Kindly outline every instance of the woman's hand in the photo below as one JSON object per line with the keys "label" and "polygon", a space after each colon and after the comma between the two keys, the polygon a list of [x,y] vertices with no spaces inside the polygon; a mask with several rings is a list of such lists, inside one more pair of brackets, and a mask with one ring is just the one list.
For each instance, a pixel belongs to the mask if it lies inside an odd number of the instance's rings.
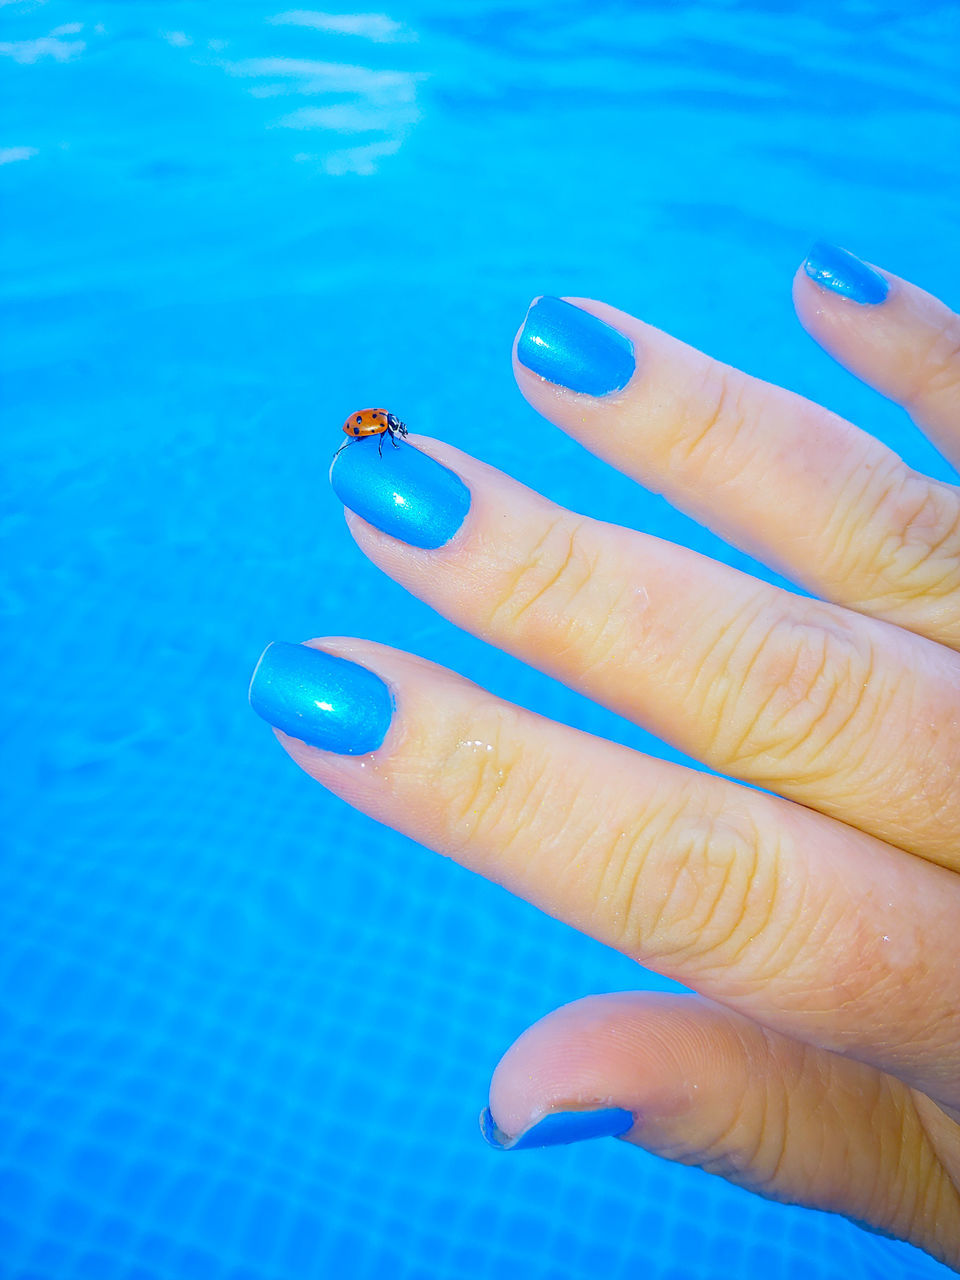
{"label": "woman's hand", "polygon": [[[650,758],[504,703],[446,669],[369,642],[334,638],[268,648],[257,668],[250,699],[309,774],[355,806],[702,994],[620,994],[577,1001],[540,1021],[509,1050],[493,1076],[486,1135],[507,1148],[613,1132],[666,1157],[701,1166],[771,1197],[843,1213],[960,1265],[960,489],[917,475],[877,440],[823,408],[727,367],[608,305],[583,299],[540,299],[530,309],[516,349],[516,379],[537,410],[592,450],[816,594],[797,596],[681,547],[572,513],[449,446],[415,437],[395,449],[370,438],[344,449],[331,474],[355,540],[375,564],[448,618],[671,741],[726,779]],[[844,366],[905,407],[948,457],[960,460],[960,319],[927,294],[838,250],[818,245],[793,282],[801,322]]]}

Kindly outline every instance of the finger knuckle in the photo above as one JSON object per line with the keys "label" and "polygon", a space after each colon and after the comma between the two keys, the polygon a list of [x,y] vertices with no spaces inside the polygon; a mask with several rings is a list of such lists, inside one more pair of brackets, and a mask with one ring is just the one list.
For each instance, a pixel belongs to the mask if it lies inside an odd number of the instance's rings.
{"label": "finger knuckle", "polygon": [[626,905],[621,917],[624,939],[632,949],[687,968],[691,964],[700,975],[715,965],[726,970],[735,961],[743,947],[769,929],[777,896],[770,872],[773,864],[761,854],[761,836],[747,811],[728,808],[718,813],[683,808],[655,833],[645,832],[643,854],[624,861],[619,895]]}
{"label": "finger knuckle", "polygon": [[710,472],[712,485],[719,483],[723,476],[738,465],[742,453],[737,447],[738,441],[751,434],[759,417],[754,386],[742,373],[716,361],[709,361],[700,383],[685,402],[673,431],[668,463],[672,469],[694,476]]}
{"label": "finger knuckle", "polygon": [[578,600],[594,583],[597,566],[597,551],[586,534],[586,520],[579,520],[564,513],[547,524],[538,540],[519,566],[505,573],[496,593],[490,613],[489,625],[495,632],[523,630],[528,633],[561,632],[570,619],[588,611],[578,608]]}
{"label": "finger knuckle", "polygon": [[908,471],[894,482],[880,488],[869,507],[868,526],[875,531],[873,538],[863,538],[861,545],[869,548],[872,573],[881,583],[877,595],[886,600],[913,600],[933,594],[940,597],[960,590],[960,490]]}
{"label": "finger knuckle", "polygon": [[729,1095],[725,1112],[717,1110],[714,1130],[708,1134],[702,1167],[721,1176],[738,1179],[752,1189],[766,1194],[782,1189],[784,1174],[790,1158],[790,1093],[803,1085],[803,1064],[807,1052],[805,1046],[796,1045],[796,1058],[784,1060],[764,1027],[757,1026],[755,1035],[741,1042],[744,1062],[737,1089]]}
{"label": "finger knuckle", "polygon": [[814,769],[821,770],[841,751],[848,761],[860,722],[867,720],[874,693],[872,678],[874,657],[870,640],[825,610],[801,621],[785,615],[762,616],[740,637],[739,650],[729,658],[720,680],[710,757],[725,767],[741,772],[748,768],[752,779],[760,783],[807,775]]}
{"label": "finger knuckle", "polygon": [[568,821],[577,827],[583,816],[574,813],[579,796],[556,767],[549,752],[531,747],[517,722],[513,708],[502,706],[478,710],[456,728],[442,754],[443,766],[434,772],[431,782],[445,832],[445,845],[458,854],[469,853],[470,864],[481,869],[496,865],[499,874],[522,862],[525,878],[534,876],[532,863],[540,846],[547,852],[558,832],[566,833]]}
{"label": "finger knuckle", "polygon": [[441,755],[444,763],[438,773],[445,799],[444,812],[454,846],[461,848],[481,842],[504,821],[516,792],[518,775],[523,769],[523,755],[503,716],[493,709],[487,714],[474,714],[451,725],[450,742]]}

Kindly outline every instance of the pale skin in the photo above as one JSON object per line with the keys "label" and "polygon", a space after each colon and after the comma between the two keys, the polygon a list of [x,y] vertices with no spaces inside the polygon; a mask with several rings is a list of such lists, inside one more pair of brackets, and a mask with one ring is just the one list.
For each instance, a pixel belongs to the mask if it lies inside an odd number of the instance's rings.
{"label": "pale skin", "polygon": [[[745,375],[601,302],[569,298],[633,339],[638,371],[622,391],[599,398],[559,388],[514,362],[519,389],[542,415],[600,456],[814,594],[798,596],[670,543],[574,514],[450,446],[411,435],[411,442],[462,476],[473,501],[457,536],[436,551],[407,546],[348,513],[349,530],[371,561],[447,618],[677,745],[723,778],[664,762],[544,719],[426,661],[364,640],[323,638],[309,643],[365,665],[391,685],[397,709],[383,746],[367,757],[336,756],[277,733],[290,755],[315,779],[367,814],[512,890],[556,917],[694,989],[695,997],[638,992],[586,998],[546,1016],[510,1047],[493,1074],[489,1104],[499,1130],[515,1136],[549,1112],[601,1106],[627,1108],[637,1121],[621,1140],[711,1171],[772,1198],[838,1212],[918,1246],[960,1271],[960,488],[918,475],[872,436],[813,403]],[[793,295],[800,322],[843,366],[902,406],[952,463],[960,465],[960,319],[927,293],[884,271],[890,291],[882,306],[865,306],[826,291],[798,270]]]}

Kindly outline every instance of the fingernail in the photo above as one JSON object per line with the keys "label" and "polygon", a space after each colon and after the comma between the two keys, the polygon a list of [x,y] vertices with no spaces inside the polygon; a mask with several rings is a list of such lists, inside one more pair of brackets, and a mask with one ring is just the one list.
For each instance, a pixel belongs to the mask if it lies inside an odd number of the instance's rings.
{"label": "fingernail", "polygon": [[524,366],[549,381],[575,391],[600,396],[625,387],[635,371],[634,347],[630,339],[590,313],[559,298],[545,295],[531,305],[518,342],[517,356]]}
{"label": "fingernail", "polygon": [[635,1125],[635,1116],[628,1110],[617,1108],[557,1112],[546,1115],[520,1135],[511,1138],[498,1128],[488,1107],[480,1115],[480,1130],[488,1144],[499,1150],[513,1150],[574,1143],[600,1137],[619,1136]]}
{"label": "fingernail", "polygon": [[374,673],[356,663],[301,644],[277,642],[266,647],[254,671],[248,696],[254,712],[278,729],[313,746],[339,754],[356,755],[374,751],[382,744],[393,715],[393,700],[387,685]]}
{"label": "fingernail", "polygon": [[383,532],[417,547],[435,549],[450,541],[462,524],[470,505],[470,492],[458,475],[406,442],[382,444],[383,436],[372,436],[349,443],[334,460],[330,474],[333,489],[344,505]]}
{"label": "fingernail", "polygon": [[861,304],[877,304],[883,302],[888,293],[889,286],[884,277],[847,250],[820,240],[811,248],[803,265],[807,275],[819,285]]}

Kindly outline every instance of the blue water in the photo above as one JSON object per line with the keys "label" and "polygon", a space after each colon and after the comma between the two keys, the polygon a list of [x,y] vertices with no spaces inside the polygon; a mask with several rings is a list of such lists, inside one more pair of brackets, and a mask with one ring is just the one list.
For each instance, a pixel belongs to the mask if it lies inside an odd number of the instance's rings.
{"label": "blue water", "polygon": [[943,1275],[942,1267],[829,1216],[777,1205],[613,1141],[505,1157],[483,1147],[476,1123],[494,1064],[516,1034],[551,1007],[591,992],[669,984],[347,808],[297,772],[246,706],[246,680],[265,642],[328,634],[365,635],[445,663],[507,698],[621,742],[673,755],[647,735],[443,622],[368,565],[350,541],[325,476],[343,416],[356,405],[385,403],[416,431],[443,436],[573,508],[680,540],[742,567],[751,562],[595,460],[536,416],[513,386],[509,347],[530,298],[539,292],[594,296],[636,313],[722,358],[852,415],[934,475],[950,472],[899,413],[832,366],[792,317],[789,279],[813,238],[830,238],[957,303],[960,11],[954,3],[833,0],[656,3],[399,0],[381,13],[330,16],[263,1],[7,0],[1,5],[4,435],[2,594],[5,642],[0,1038],[0,1275],[5,1280],[309,1280],[374,1277],[705,1280]]}

